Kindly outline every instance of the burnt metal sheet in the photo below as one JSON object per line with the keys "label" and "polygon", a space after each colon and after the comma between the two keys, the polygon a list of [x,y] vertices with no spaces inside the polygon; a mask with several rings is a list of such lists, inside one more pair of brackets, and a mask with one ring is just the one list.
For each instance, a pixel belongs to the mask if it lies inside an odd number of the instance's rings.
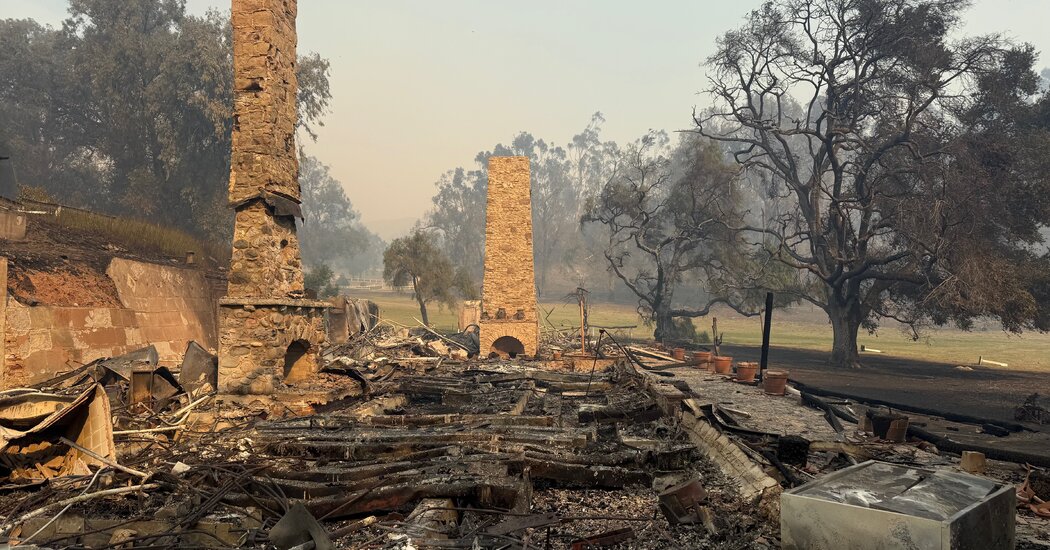
{"label": "burnt metal sheet", "polygon": [[257,200],[261,200],[274,210],[274,216],[291,216],[305,221],[301,208],[300,203],[296,200],[278,194],[263,190],[256,194],[231,203],[230,206],[234,208],[238,208],[250,202]]}
{"label": "burnt metal sheet", "polygon": [[183,362],[181,363],[178,382],[184,386],[192,388],[202,383],[208,383],[213,389],[218,387],[217,380],[218,358],[206,350],[195,341],[190,341],[185,352]]}

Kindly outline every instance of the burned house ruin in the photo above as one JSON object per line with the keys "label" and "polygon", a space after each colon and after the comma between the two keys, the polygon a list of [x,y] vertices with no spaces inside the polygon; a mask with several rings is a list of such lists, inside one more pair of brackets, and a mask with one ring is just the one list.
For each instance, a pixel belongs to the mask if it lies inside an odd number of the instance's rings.
{"label": "burned house ruin", "polygon": [[528,157],[490,157],[488,167],[488,185],[482,310],[480,322],[480,350],[483,355],[494,354],[505,357],[535,356],[539,345],[539,331],[534,267],[530,177],[530,166]]}
{"label": "burned house ruin", "polygon": [[295,218],[301,217],[298,156],[294,138],[297,115],[295,0],[234,0],[232,10],[235,86],[235,117],[233,126],[229,203],[236,211],[234,235],[227,296],[220,301],[219,372],[219,391],[223,393],[272,394],[277,384],[298,382],[317,372],[317,349],[324,343],[326,303],[304,299],[304,285]]}
{"label": "burned house ruin", "polygon": [[[0,280],[9,290],[0,300],[0,546],[31,548],[521,549],[534,548],[720,548],[772,550],[911,549],[1050,550],[1050,412],[1039,394],[1028,394],[1046,374],[986,369],[951,364],[923,365],[891,357],[861,373],[824,375],[796,336],[784,336],[771,348],[773,295],[769,293],[760,348],[728,318],[729,343],[713,318],[710,336],[659,342],[588,321],[588,291],[578,286],[566,323],[545,306],[541,333],[535,275],[529,157],[489,157],[483,301],[465,301],[459,315],[460,334],[381,318],[376,301],[400,289],[336,283],[363,293],[316,302],[306,292],[295,217],[302,218],[297,152],[296,0],[232,0],[235,94],[229,201],[236,217],[229,270],[224,272],[226,246],[137,256],[106,240],[66,239],[56,206],[27,199],[0,204]],[[980,401],[953,401],[944,412],[931,407],[937,392],[1017,383],[1028,396],[1016,409],[997,403],[985,418]]]}

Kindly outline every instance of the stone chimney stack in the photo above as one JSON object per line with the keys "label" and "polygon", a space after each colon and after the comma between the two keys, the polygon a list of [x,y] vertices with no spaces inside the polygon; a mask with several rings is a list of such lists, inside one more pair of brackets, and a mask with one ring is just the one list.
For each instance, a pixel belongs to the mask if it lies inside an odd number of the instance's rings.
{"label": "stone chimney stack", "polygon": [[295,0],[232,0],[232,16],[234,64],[234,113],[229,190],[229,204],[236,212],[227,297],[220,301],[219,366],[219,392],[239,394],[263,394],[276,392],[281,384],[292,384],[309,379],[318,371],[317,354],[326,337],[325,323],[327,303],[304,299],[304,283],[295,218],[301,219],[298,155],[295,145],[297,106]]}
{"label": "stone chimney stack", "polygon": [[488,163],[488,181],[483,294],[480,327],[480,352],[482,356],[493,354],[506,357],[535,356],[539,346],[539,329],[534,268],[531,196],[530,163],[528,157],[490,157]]}
{"label": "stone chimney stack", "polygon": [[296,216],[301,218],[298,155],[295,144],[295,127],[297,123],[296,30],[296,0],[234,0],[232,7],[234,66],[234,117],[229,188],[229,203],[236,211],[233,251],[230,269],[228,293],[230,297],[304,297],[303,277],[295,223]]}

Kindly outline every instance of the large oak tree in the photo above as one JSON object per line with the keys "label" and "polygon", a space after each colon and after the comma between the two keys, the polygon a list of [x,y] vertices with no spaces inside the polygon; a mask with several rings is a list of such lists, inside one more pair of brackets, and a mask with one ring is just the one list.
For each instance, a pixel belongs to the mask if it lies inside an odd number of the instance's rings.
{"label": "large oak tree", "polygon": [[736,159],[751,175],[765,178],[771,193],[783,206],[779,214],[757,224],[738,227],[774,249],[777,260],[799,271],[798,283],[783,289],[826,310],[835,334],[831,362],[841,366],[858,366],[857,333],[862,326],[873,329],[881,318],[896,319],[914,327],[953,322],[965,328],[977,317],[996,316],[1007,330],[1045,329],[1046,265],[1040,232],[1050,219],[1046,96],[1039,96],[1032,47],[1012,45],[995,36],[956,38],[967,2],[960,0],[775,0],[751,13],[745,25],[722,36],[710,61],[713,109],[695,116],[701,134],[731,145]]}
{"label": "large oak tree", "polygon": [[430,232],[416,228],[409,235],[393,240],[384,253],[384,279],[397,288],[412,285],[413,295],[420,310],[423,324],[429,326],[430,322],[427,305],[434,302],[440,303],[453,310],[461,299],[477,299],[476,287],[466,269],[462,267],[456,268],[438,246]]}

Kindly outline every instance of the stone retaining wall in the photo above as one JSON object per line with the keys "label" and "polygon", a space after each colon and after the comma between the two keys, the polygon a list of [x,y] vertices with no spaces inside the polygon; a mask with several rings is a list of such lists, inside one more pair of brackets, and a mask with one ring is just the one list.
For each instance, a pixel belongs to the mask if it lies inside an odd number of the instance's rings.
{"label": "stone retaining wall", "polygon": [[[106,272],[115,284],[122,307],[85,307],[31,306],[20,303],[4,292],[0,317],[4,338],[0,363],[0,388],[18,387],[37,382],[98,358],[115,356],[152,344],[157,348],[160,362],[168,366],[177,366],[189,341],[193,340],[214,352],[216,345],[216,297],[203,272],[114,258]],[[5,290],[7,280],[5,275],[0,282]]]}

